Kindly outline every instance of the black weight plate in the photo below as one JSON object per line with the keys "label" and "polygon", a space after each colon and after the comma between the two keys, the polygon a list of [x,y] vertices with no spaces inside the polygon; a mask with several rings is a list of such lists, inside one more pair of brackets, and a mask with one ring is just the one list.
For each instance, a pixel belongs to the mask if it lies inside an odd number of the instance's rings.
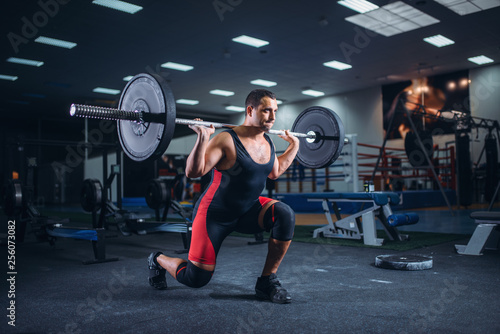
{"label": "black weight plate", "polygon": [[[420,145],[417,136],[412,130],[406,134],[404,143],[405,147],[405,151],[409,160],[410,164],[414,167],[428,166],[427,160],[425,154]],[[424,146],[426,153],[430,159],[432,159],[433,153],[433,140],[432,135],[427,132],[423,131],[418,133],[419,136]]]}
{"label": "black weight plate", "polygon": [[16,215],[20,213],[23,207],[23,199],[22,186],[19,180],[9,180],[5,188],[4,209],[5,214],[10,217]]}
{"label": "black weight plate", "polygon": [[381,268],[387,269],[402,270],[411,271],[431,269],[433,264],[432,258],[424,256],[416,255],[378,255],[375,260],[375,266]]}
{"label": "black weight plate", "polygon": [[297,156],[297,160],[304,166],[310,168],[322,168],[330,166],[339,156],[343,148],[345,134],[343,124],[339,116],[330,109],[318,106],[314,106],[303,110],[296,119],[292,127],[292,131],[306,134],[311,131],[323,136],[333,137],[336,139],[321,139],[311,142],[305,138],[299,138],[300,142],[300,146]]}
{"label": "black weight plate", "polygon": [[156,179],[150,182],[148,186],[147,192],[145,198],[148,206],[153,209],[159,209],[165,207],[170,201],[171,195],[170,191],[172,190],[167,186],[167,181]]}
{"label": "black weight plate", "polygon": [[176,113],[174,97],[169,87],[163,78],[157,75],[143,74],[135,75],[127,84],[122,93],[119,104],[119,109],[129,111],[141,111],[145,113],[149,113],[160,114],[161,123],[146,122],[142,123],[122,120],[117,122],[118,128],[118,134],[121,146],[128,157],[135,161],[155,160],[161,156],[166,150],[172,138],[174,133]]}
{"label": "black weight plate", "polygon": [[83,183],[81,190],[80,202],[83,209],[88,212],[91,212],[100,210],[102,201],[102,186],[99,180],[95,179],[86,179]]}

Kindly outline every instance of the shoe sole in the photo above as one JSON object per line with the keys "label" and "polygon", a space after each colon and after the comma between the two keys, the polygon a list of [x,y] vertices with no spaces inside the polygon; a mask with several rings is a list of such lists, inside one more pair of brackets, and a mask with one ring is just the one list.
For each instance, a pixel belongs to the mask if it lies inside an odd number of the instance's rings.
{"label": "shoe sole", "polygon": [[256,290],[256,294],[255,295],[257,299],[264,300],[269,300],[274,303],[282,304],[286,304],[291,303],[291,299],[285,300],[284,301],[278,300],[274,300],[269,296],[263,292],[259,290]]}

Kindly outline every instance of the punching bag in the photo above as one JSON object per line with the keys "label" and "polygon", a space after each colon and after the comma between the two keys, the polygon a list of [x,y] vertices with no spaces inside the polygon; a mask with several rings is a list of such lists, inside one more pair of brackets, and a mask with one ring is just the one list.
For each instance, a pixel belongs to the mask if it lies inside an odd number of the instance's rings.
{"label": "punching bag", "polygon": [[471,159],[470,152],[469,135],[465,133],[457,133],[455,138],[456,142],[457,154],[456,161],[457,173],[457,177],[458,191],[457,189],[458,204],[461,206],[468,206],[472,204],[473,196],[473,187],[472,174]]}
{"label": "punching bag", "polygon": [[498,181],[497,173],[498,163],[498,156],[497,143],[496,139],[492,134],[488,134],[485,139],[486,166],[485,194],[485,199],[489,202],[494,194]]}

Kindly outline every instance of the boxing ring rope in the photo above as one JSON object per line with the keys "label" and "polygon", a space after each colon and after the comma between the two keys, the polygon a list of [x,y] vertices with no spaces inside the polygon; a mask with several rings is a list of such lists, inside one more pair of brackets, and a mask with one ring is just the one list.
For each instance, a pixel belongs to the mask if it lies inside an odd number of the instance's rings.
{"label": "boxing ring rope", "polygon": [[[410,164],[404,148],[390,147],[385,147],[357,142],[357,135],[348,133],[349,144],[345,145],[342,154],[336,162],[327,168],[319,169],[302,168],[296,161],[275,183],[275,191],[285,193],[319,192],[335,190],[335,185],[339,182],[350,183],[348,191],[357,192],[362,191],[359,181],[367,181],[372,179],[372,175],[380,152],[382,153],[379,165],[374,175],[375,191],[390,191],[407,190],[414,187],[408,185],[406,181],[421,181],[426,187],[421,189],[431,189],[436,186],[430,166],[414,167]],[[436,149],[432,158],[434,171],[438,174],[441,185],[445,188],[456,190],[455,146],[450,146],[445,148]],[[394,184],[403,184],[401,188],[395,188]]]}

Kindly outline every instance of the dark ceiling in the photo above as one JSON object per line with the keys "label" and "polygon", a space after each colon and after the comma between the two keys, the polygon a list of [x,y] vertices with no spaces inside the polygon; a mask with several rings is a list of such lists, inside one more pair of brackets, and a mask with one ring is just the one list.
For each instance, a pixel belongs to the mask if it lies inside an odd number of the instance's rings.
{"label": "dark ceiling", "polygon": [[[431,0],[408,1],[404,2],[438,19],[439,23],[390,37],[376,35],[344,20],[357,13],[330,0],[287,1],[238,0],[194,1],[129,0],[129,2],[142,6],[142,10],[133,15],[95,5],[90,1],[49,0],[31,1],[8,1],[2,10],[2,40],[0,63],[0,74],[18,76],[16,81],[0,80],[1,99],[0,110],[3,116],[62,118],[68,117],[69,105],[74,102],[107,106],[115,105],[120,97],[91,92],[96,86],[122,90],[126,83],[122,77],[144,72],[157,73],[168,81],[176,98],[196,99],[201,102],[195,106],[177,106],[179,117],[199,115],[207,119],[223,119],[232,113],[224,109],[227,105],[242,106],[247,93],[256,86],[250,84],[251,80],[259,78],[278,82],[272,89],[284,103],[312,99],[300,93],[306,86],[332,95],[403,80],[416,76],[446,73],[478,67],[466,58],[484,54],[497,62],[500,58],[500,7],[468,15],[461,16]],[[41,35],[78,43],[72,50],[35,43],[34,39]],[[232,42],[232,38],[243,34],[267,40],[270,44],[259,49]],[[425,43],[422,38],[441,34],[455,41],[455,45],[439,48]],[[44,61],[41,67],[13,64],[5,61],[9,56]],[[192,65],[195,70],[182,72],[159,67],[168,61]],[[353,68],[341,72],[321,65],[331,59],[351,64]],[[212,96],[209,91],[216,88],[235,91],[234,97]],[[383,6],[390,2],[375,0],[376,5]]]}

